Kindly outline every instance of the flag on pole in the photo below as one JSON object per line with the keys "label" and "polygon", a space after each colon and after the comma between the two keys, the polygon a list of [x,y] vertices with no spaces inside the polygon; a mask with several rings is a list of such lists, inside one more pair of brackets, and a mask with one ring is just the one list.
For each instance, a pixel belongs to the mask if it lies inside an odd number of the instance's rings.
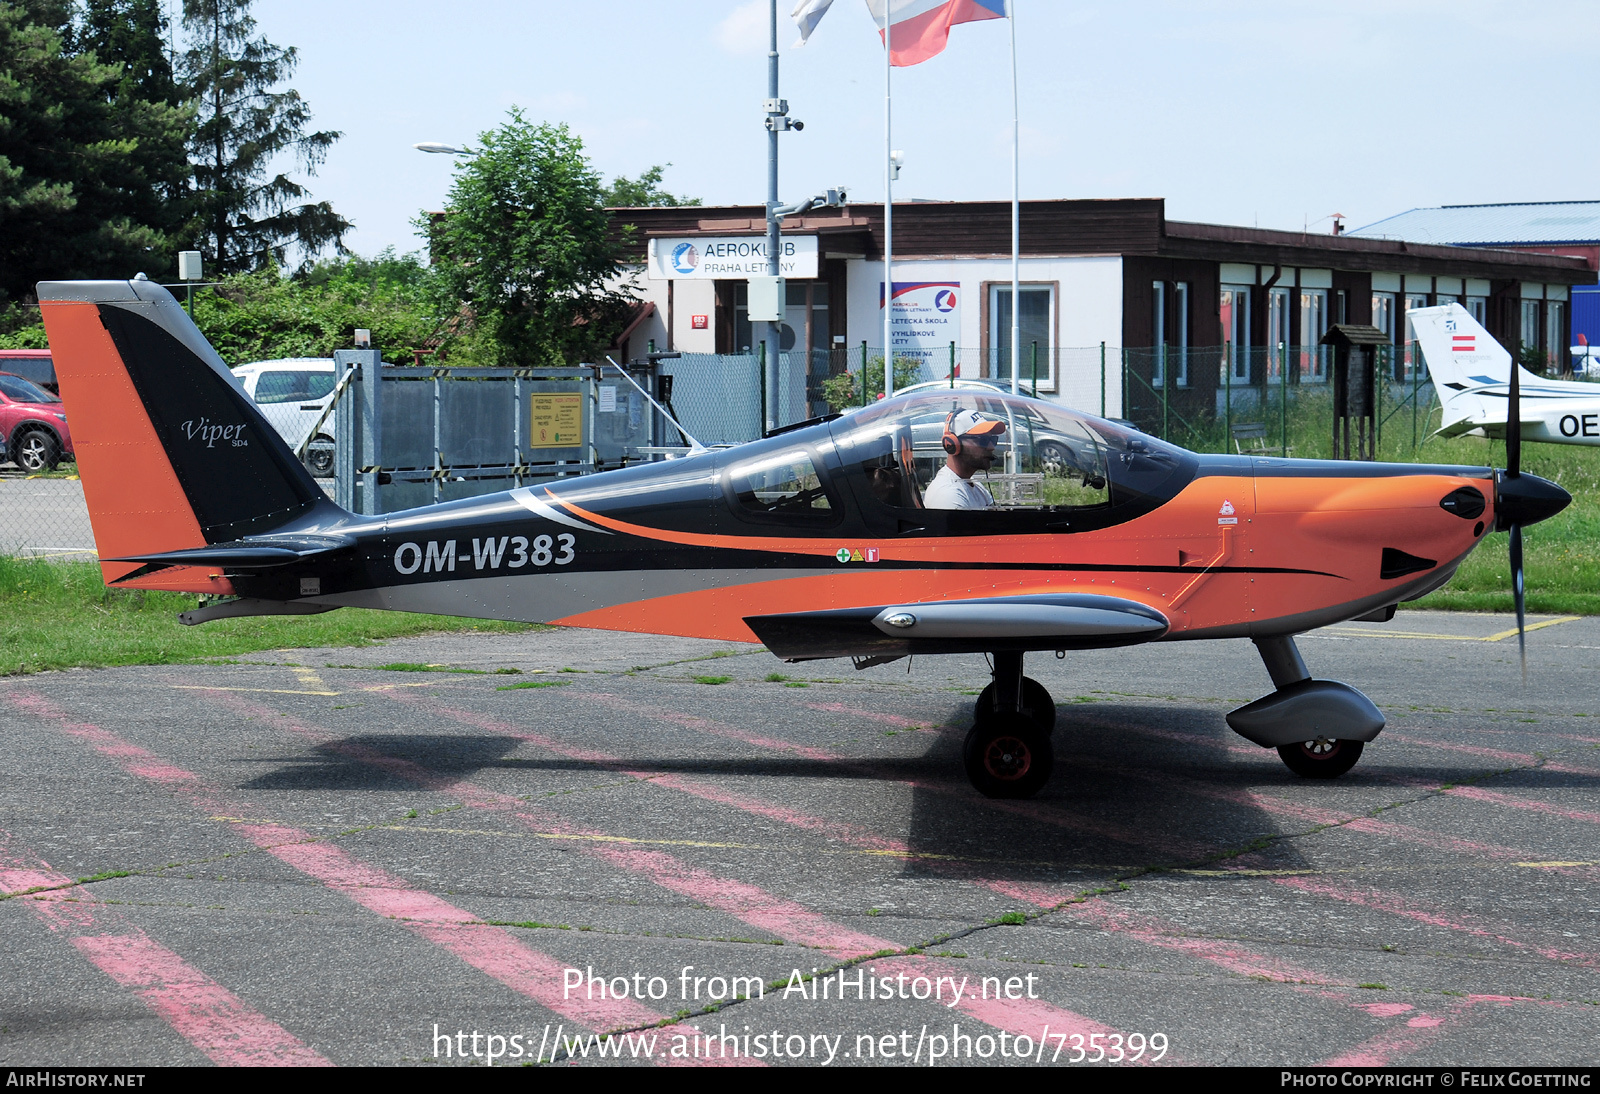
{"label": "flag on pole", "polygon": [[[900,67],[915,65],[937,55],[946,48],[950,27],[960,23],[1008,17],[1008,0],[866,0],[870,14],[882,32],[886,22],[891,36],[891,64]],[[791,14],[800,32],[800,38],[796,45],[803,46],[832,5],[833,0],[798,0]]]}
{"label": "flag on pole", "polygon": [[795,47],[804,46],[810,35],[829,9],[834,0],[798,0],[791,14],[799,29],[800,37]]}
{"label": "flag on pole", "polygon": [[905,67],[924,62],[946,49],[950,27],[960,23],[1005,18],[1008,14],[1009,0],[866,0],[869,11],[882,32],[887,26],[892,66]]}

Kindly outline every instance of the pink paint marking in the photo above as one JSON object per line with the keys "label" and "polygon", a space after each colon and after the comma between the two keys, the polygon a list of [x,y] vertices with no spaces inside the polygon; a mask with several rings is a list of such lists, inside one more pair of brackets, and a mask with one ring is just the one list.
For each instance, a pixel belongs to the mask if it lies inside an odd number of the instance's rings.
{"label": "pink paint marking", "polygon": [[1325,1067],[1384,1067],[1403,1057],[1419,1051],[1438,1039],[1448,1025],[1466,1007],[1457,1005],[1445,1019],[1430,1015],[1420,1015],[1349,1048],[1319,1065]]}
{"label": "pink paint marking", "polygon": [[[70,940],[89,960],[119,984],[132,990],[180,1035],[218,1064],[236,1066],[331,1066],[330,1062],[266,1017],[252,1010],[225,988],[138,930],[122,934],[77,935]],[[13,849],[9,833],[0,832],[0,851],[13,866],[0,870],[0,889],[13,892],[33,888],[48,888],[26,902],[52,931],[76,928],[104,930],[112,924],[122,928],[121,915],[84,901],[64,901],[75,881],[41,861]]]}
{"label": "pink paint marking", "polygon": [[825,750],[799,746],[748,733],[739,728],[696,716],[630,702],[599,692],[590,696],[617,708],[764,748],[795,753],[810,759],[837,763],[847,770],[884,782],[953,797],[993,810],[1013,813],[1039,822],[1108,839],[1147,850],[1154,850],[1189,862],[1216,850],[1216,846],[1113,824],[1066,810],[1062,807],[1031,802],[983,799],[962,782],[900,778],[876,764],[859,761]]}
{"label": "pink paint marking", "polygon": [[[342,849],[319,841],[312,834],[281,824],[239,824],[236,829],[262,849],[372,911],[392,919],[501,982],[568,1019],[599,1030],[654,1024],[664,1017],[630,1000],[596,1000],[564,998],[562,962],[529,948],[503,930],[483,923],[479,918],[431,894],[414,889],[401,879],[355,859]],[[126,771],[139,766],[177,773],[145,776],[165,784],[179,781],[214,812],[243,812],[227,808],[223,797],[190,772],[164,765],[153,768],[143,760],[152,755],[96,726],[74,723],[40,696],[13,692],[10,697],[20,707],[57,723],[66,733],[92,741],[97,751],[113,750]],[[704,1065],[704,1060],[683,1062]]]}
{"label": "pink paint marking", "polygon": [[273,1022],[246,1006],[240,999],[173,953],[141,934],[81,936],[72,940],[77,949],[117,983],[131,990],[176,1031],[217,1064],[227,1066],[332,1066],[331,1062]]}
{"label": "pink paint marking", "polygon": [[946,977],[950,982],[947,992],[966,979],[966,990],[954,1009],[990,1026],[1038,1040],[1047,1026],[1051,1036],[1081,1034],[1086,1038],[1092,1034],[1110,1035],[1121,1031],[1084,1016],[1038,999],[982,998],[982,982],[972,983],[971,972],[950,964],[914,957],[905,957],[876,961],[867,966],[869,976],[896,978],[897,991],[901,974],[909,980],[922,976],[930,980]]}
{"label": "pink paint marking", "polygon": [[1490,758],[1500,761],[1525,765],[1534,765],[1539,762],[1538,758],[1530,754],[1505,751],[1417,737],[1391,731],[1390,736],[1406,743]]}
{"label": "pink paint marking", "polygon": [[[1392,1017],[1409,1012],[1415,1009],[1411,1004],[1397,1003],[1371,1003],[1358,1005],[1358,1008],[1375,1017]],[[1413,1019],[1408,1024],[1419,1021],[1423,1021],[1424,1025],[1438,1024],[1439,1019],[1434,1019],[1431,1023],[1423,1019]]]}
{"label": "pink paint marking", "polygon": [[1443,793],[1502,806],[1532,811],[1590,823],[1600,823],[1600,814],[1565,808],[1539,801],[1517,798],[1507,794],[1474,787],[1457,786]]}
{"label": "pink paint marking", "polygon": [[[772,895],[756,886],[711,874],[663,852],[632,849],[614,844],[580,844],[577,850],[729,914],[742,921],[791,941],[824,949],[846,958],[900,948],[896,943],[855,932],[795,903]],[[287,724],[291,732],[327,748],[380,767],[433,790],[450,790],[471,808],[510,812],[523,823],[544,831],[579,836],[604,836],[609,834],[572,826],[556,814],[531,808],[522,801],[461,780],[444,779],[413,762],[383,755],[367,747],[323,740],[325,733],[316,733],[296,723]],[[303,856],[326,845],[314,844],[293,847],[277,846],[273,853]],[[270,710],[235,702],[229,704],[262,716],[277,716]],[[402,918],[427,920],[437,908],[419,908]],[[263,838],[277,845],[291,843],[280,831]]]}
{"label": "pink paint marking", "polygon": [[841,703],[825,703],[809,702],[804,704],[807,708],[819,711],[846,714],[866,720],[908,729],[937,732],[938,727],[930,724],[927,720],[919,721],[886,712],[861,710]]}
{"label": "pink paint marking", "polygon": [[1369,889],[1361,890],[1344,887],[1307,877],[1283,877],[1272,879],[1275,883],[1326,898],[1370,908],[1437,927],[1495,941],[1520,950],[1535,953],[1552,961],[1573,962],[1588,966],[1600,965],[1600,955],[1562,950],[1527,943],[1512,937],[1506,932],[1517,929],[1503,926],[1476,926],[1462,919],[1453,919],[1437,911],[1426,908],[1398,894]]}
{"label": "pink paint marking", "polygon": [[1104,930],[1125,934],[1147,944],[1197,957],[1235,974],[1285,983],[1303,983],[1326,986],[1334,981],[1327,974],[1311,970],[1253,952],[1240,943],[1227,940],[1186,937],[1181,929],[1152,917],[1135,914],[1098,900],[1069,906],[1067,912]]}

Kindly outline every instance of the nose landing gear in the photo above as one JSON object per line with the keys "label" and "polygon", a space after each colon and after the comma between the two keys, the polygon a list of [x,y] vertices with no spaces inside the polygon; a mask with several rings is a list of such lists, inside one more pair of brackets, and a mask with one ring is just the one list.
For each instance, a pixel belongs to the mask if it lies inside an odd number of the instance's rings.
{"label": "nose landing gear", "polygon": [[1023,676],[1023,654],[1017,650],[993,653],[993,681],[979,696],[974,709],[974,725],[967,735],[963,749],[963,761],[972,785],[988,798],[1031,798],[1048,781],[1053,767],[1053,751],[1050,735],[1055,723],[1055,705],[1047,690],[1039,683]]}

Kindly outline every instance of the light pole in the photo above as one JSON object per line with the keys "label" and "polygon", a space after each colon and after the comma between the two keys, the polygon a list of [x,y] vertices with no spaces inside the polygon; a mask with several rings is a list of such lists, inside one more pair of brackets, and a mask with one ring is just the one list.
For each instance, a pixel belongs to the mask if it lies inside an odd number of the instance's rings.
{"label": "light pole", "polygon": [[453,146],[438,142],[421,142],[413,144],[413,148],[426,153],[460,155],[470,157],[475,156],[479,153],[466,148]]}

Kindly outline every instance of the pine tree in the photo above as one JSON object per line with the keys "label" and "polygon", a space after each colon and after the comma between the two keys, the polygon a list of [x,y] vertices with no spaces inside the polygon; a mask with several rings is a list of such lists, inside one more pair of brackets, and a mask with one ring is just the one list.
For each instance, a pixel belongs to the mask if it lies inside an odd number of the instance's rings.
{"label": "pine tree", "polygon": [[129,277],[144,269],[156,274],[171,265],[173,212],[165,202],[168,190],[188,174],[183,144],[188,118],[184,108],[123,93],[124,66],[100,63],[95,54],[76,50],[71,5],[57,0],[31,0],[21,3],[0,1],[0,300],[30,298],[36,281],[80,277]]}
{"label": "pine tree", "polygon": [[277,89],[291,76],[298,62],[296,49],[279,47],[256,35],[249,0],[184,0],[183,24],[188,46],[180,62],[180,78],[195,100],[198,115],[190,146],[198,213],[198,242],[215,272],[228,273],[282,264],[290,247],[298,248],[307,264],[329,244],[342,251],[342,238],[353,226],[326,202],[301,204],[310,192],[283,173],[268,176],[274,160],[285,154],[296,157],[307,174],[313,174],[341,133],[332,131],[306,132],[312,116],[309,107],[293,88]]}

